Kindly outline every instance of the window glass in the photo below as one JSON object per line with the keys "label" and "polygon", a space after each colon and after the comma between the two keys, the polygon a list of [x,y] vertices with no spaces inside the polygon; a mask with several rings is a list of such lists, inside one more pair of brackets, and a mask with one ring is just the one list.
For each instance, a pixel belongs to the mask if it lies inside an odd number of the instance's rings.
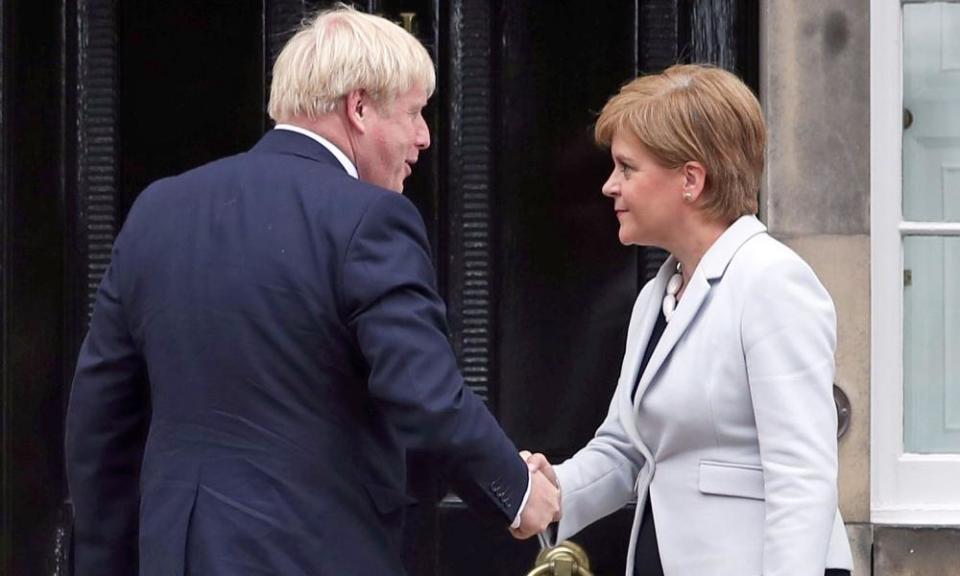
{"label": "window glass", "polygon": [[[909,223],[960,223],[960,4],[935,2],[923,4],[906,4],[903,8],[904,129],[903,134],[903,219]],[[915,453],[960,453],[960,236],[910,235],[915,226],[907,228],[903,243],[903,326],[904,450]]]}

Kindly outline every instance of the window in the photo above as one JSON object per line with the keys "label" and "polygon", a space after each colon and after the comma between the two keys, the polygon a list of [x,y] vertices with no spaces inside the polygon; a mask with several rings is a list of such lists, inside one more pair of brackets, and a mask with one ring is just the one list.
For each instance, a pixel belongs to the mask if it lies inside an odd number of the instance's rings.
{"label": "window", "polygon": [[874,0],[871,5],[871,144],[872,394],[872,521],[880,523],[917,524],[960,524],[960,386],[960,3]]}

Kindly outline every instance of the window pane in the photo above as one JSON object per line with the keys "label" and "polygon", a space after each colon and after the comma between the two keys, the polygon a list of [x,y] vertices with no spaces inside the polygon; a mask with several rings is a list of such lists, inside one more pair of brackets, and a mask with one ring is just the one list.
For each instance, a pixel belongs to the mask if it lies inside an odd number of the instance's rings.
{"label": "window pane", "polygon": [[904,446],[906,452],[923,453],[960,453],[960,237],[917,236],[904,238]]}
{"label": "window pane", "polygon": [[903,154],[903,218],[910,221],[960,222],[960,4],[935,2],[904,5],[903,31],[904,115]]}

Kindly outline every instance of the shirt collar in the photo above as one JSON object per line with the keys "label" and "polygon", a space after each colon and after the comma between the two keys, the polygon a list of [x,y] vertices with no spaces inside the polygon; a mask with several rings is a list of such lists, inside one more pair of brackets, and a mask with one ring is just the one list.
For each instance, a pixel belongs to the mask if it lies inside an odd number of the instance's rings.
{"label": "shirt collar", "polygon": [[355,166],[345,154],[330,141],[311,131],[301,127],[288,124],[277,124],[274,129],[291,131],[308,137],[314,140],[326,148],[340,163],[348,174],[354,178],[358,178],[358,172]]}

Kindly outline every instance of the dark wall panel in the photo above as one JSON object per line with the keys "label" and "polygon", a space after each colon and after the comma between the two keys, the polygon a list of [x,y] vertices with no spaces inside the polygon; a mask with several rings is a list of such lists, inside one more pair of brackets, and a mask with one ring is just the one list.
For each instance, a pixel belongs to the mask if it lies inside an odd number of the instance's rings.
{"label": "dark wall panel", "polygon": [[636,249],[620,246],[617,237],[618,224],[610,201],[599,192],[612,166],[607,152],[592,143],[592,124],[607,98],[636,73],[636,15],[633,3],[607,3],[604,10],[584,10],[581,2],[503,3],[501,14],[501,74],[498,87],[497,180],[499,329],[498,334],[500,414],[508,431],[520,447],[543,451],[556,458],[566,457],[586,443],[605,414],[617,379],[629,315],[638,288]]}
{"label": "dark wall panel", "polygon": [[127,208],[147,184],[159,178],[172,175],[221,157],[245,151],[256,142],[263,130],[264,90],[263,66],[262,7],[260,2],[170,0],[163,2],[118,2],[119,78],[120,177],[123,207]]}
{"label": "dark wall panel", "polygon": [[56,527],[64,489],[62,466],[62,281],[64,234],[60,173],[60,15],[57,3],[16,1],[3,3],[3,124],[4,142],[2,190],[3,247],[2,294],[3,315],[2,418],[2,497],[3,537],[0,561],[0,572],[7,574],[51,573],[57,564],[53,555]]}
{"label": "dark wall panel", "polygon": [[[6,421],[9,404],[6,381],[7,353],[6,349],[7,333],[6,298],[0,298],[0,570],[6,571],[9,567],[10,534],[12,527],[12,519],[9,514],[8,467]],[[6,3],[0,1],[0,294],[6,285],[7,271],[7,196],[7,188],[6,179],[8,170],[6,152],[7,125],[6,118],[6,63],[8,50],[6,44],[9,37],[6,27]]]}

